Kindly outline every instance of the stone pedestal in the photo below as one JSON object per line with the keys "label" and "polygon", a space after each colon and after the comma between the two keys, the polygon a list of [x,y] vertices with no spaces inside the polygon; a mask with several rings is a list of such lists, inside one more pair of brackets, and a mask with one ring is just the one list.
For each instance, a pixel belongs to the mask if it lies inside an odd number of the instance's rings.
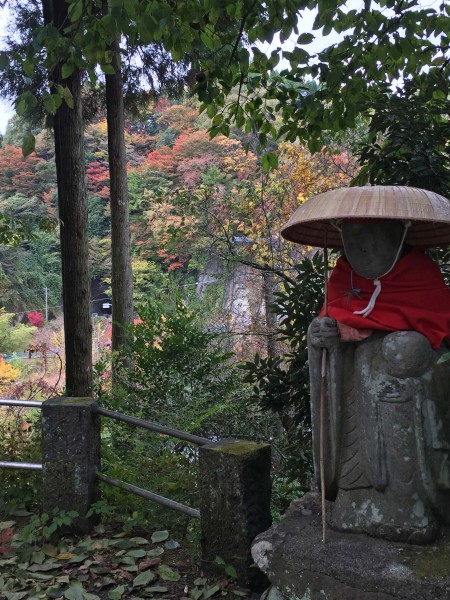
{"label": "stone pedestal", "polygon": [[450,531],[445,529],[434,543],[424,546],[388,541],[359,534],[338,532],[328,529],[326,543],[322,543],[322,531],[318,493],[309,493],[303,499],[294,501],[282,521],[257,537],[252,545],[252,554],[256,564],[269,578],[274,587],[266,594],[266,600],[450,600]]}
{"label": "stone pedestal", "polygon": [[[260,571],[252,565],[250,546],[256,535],[269,527],[271,523],[270,503],[271,489],[270,469],[271,463],[270,445],[236,440],[226,440],[200,447],[200,504],[202,541],[202,558],[206,566],[210,568],[215,566],[215,560],[217,556],[228,566],[233,567],[236,571],[238,582],[255,590],[267,588],[267,582]],[[223,566],[219,574],[224,576]]]}
{"label": "stone pedestal", "polygon": [[43,485],[43,512],[51,513],[55,509],[78,512],[78,516],[71,525],[71,529],[84,533],[91,528],[92,522],[85,516],[92,502],[98,499],[98,487],[96,474],[100,467],[100,426],[94,410],[96,403],[90,398],[57,397],[44,402],[42,406]]}

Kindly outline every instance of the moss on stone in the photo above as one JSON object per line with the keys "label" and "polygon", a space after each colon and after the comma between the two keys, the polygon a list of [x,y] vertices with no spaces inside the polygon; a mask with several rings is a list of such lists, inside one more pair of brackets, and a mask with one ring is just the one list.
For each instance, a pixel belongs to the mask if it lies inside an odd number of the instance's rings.
{"label": "moss on stone", "polygon": [[450,540],[446,539],[444,543],[427,547],[416,548],[415,551],[404,557],[406,565],[410,567],[417,578],[422,580],[427,579],[442,579],[450,577]]}
{"label": "moss on stone", "polygon": [[86,405],[91,403],[95,401],[91,398],[87,397],[62,397],[58,399],[59,401],[58,403],[62,405],[81,405],[86,404]]}
{"label": "moss on stone", "polygon": [[220,444],[213,447],[212,450],[229,454],[238,455],[242,455],[250,453],[255,452],[269,445],[266,444],[262,444],[254,442],[248,441],[236,441],[238,442]]}

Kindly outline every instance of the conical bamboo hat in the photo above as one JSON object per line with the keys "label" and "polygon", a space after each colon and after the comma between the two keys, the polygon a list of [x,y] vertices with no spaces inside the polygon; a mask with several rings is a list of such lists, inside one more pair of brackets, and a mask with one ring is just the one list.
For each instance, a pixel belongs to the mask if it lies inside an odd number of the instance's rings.
{"label": "conical bamboo hat", "polygon": [[337,221],[346,219],[371,220],[390,219],[412,221],[405,242],[410,245],[425,247],[450,245],[450,200],[436,193],[421,189],[402,186],[365,186],[337,189],[314,196],[299,207],[282,230],[281,235],[287,240],[301,244],[322,247],[326,244],[331,248],[341,248],[343,244],[339,231],[331,225]]}

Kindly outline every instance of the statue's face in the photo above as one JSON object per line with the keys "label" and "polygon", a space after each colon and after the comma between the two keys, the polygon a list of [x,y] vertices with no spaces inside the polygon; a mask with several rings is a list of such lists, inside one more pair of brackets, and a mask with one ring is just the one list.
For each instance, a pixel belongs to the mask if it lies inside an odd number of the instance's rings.
{"label": "statue's face", "polygon": [[345,220],[342,225],[342,235],[346,256],[354,271],[365,278],[373,279],[384,274],[392,267],[398,253],[404,231],[404,224],[399,221],[386,220],[381,222],[371,223],[357,223]]}

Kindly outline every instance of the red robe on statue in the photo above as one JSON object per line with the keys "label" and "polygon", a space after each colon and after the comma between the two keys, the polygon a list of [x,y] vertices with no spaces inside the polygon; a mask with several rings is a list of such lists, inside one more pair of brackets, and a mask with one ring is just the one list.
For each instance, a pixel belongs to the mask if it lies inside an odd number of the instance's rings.
{"label": "red robe on statue", "polygon": [[[391,272],[380,278],[381,291],[370,314],[366,317],[352,313],[366,308],[374,290],[373,280],[364,278],[356,273],[345,258],[340,258],[332,272],[328,284],[328,315],[345,326],[359,330],[403,331],[414,330],[426,336],[433,348],[438,348],[446,338],[450,338],[450,290],[445,283],[438,265],[420,249],[413,248],[398,260]],[[321,312],[322,317],[325,313],[324,307]],[[352,337],[348,335],[347,342]]]}

